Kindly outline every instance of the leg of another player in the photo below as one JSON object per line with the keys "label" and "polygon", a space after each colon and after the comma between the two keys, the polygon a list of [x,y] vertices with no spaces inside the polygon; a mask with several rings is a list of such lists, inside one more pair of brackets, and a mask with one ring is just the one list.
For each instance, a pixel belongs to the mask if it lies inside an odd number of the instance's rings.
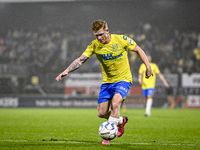
{"label": "leg of another player", "polygon": [[151,114],[151,109],[153,101],[153,100],[152,96],[148,95],[146,98],[146,109],[145,116],[150,116]]}
{"label": "leg of another player", "polygon": [[174,97],[169,95],[168,97],[167,95],[167,98],[171,105],[170,104],[169,109],[174,109],[175,105],[175,102]]}

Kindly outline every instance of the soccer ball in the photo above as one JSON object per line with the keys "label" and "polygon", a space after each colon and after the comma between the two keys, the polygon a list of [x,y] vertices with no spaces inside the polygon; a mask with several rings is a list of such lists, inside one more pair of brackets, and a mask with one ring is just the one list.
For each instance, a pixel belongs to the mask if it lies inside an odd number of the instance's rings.
{"label": "soccer ball", "polygon": [[99,133],[100,137],[106,140],[113,140],[116,136],[118,132],[118,128],[117,127],[114,123],[110,122],[106,121],[108,122],[104,122],[100,125],[99,129]]}

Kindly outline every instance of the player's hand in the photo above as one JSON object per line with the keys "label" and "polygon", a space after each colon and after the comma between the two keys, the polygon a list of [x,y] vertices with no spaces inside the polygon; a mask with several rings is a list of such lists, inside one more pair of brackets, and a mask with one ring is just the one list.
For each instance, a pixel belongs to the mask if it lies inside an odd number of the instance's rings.
{"label": "player's hand", "polygon": [[138,81],[141,86],[142,84],[142,82],[141,78],[138,78]]}
{"label": "player's hand", "polygon": [[146,72],[146,77],[144,77],[148,79],[152,74],[153,77],[153,73],[151,68],[149,69],[147,69]]}
{"label": "player's hand", "polygon": [[170,85],[167,83],[165,83],[166,88],[170,88]]}
{"label": "player's hand", "polygon": [[55,78],[57,81],[61,80],[62,78],[63,77],[67,75],[68,73],[63,72]]}

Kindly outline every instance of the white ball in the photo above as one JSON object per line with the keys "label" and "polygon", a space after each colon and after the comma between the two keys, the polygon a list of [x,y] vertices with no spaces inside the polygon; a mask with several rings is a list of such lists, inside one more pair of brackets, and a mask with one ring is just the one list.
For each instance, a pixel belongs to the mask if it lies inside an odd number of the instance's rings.
{"label": "white ball", "polygon": [[99,129],[99,133],[100,137],[106,140],[112,140],[116,137],[118,132],[118,128],[117,127],[114,123],[110,122],[106,121],[108,122],[104,122],[100,125]]}

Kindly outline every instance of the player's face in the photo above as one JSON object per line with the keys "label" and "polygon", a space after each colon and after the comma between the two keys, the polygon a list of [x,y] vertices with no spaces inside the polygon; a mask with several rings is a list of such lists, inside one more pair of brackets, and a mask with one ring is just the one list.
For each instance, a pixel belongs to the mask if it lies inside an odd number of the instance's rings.
{"label": "player's face", "polygon": [[105,44],[109,42],[108,39],[109,34],[109,30],[107,29],[105,30],[102,28],[96,32],[93,32],[96,38],[100,43]]}

